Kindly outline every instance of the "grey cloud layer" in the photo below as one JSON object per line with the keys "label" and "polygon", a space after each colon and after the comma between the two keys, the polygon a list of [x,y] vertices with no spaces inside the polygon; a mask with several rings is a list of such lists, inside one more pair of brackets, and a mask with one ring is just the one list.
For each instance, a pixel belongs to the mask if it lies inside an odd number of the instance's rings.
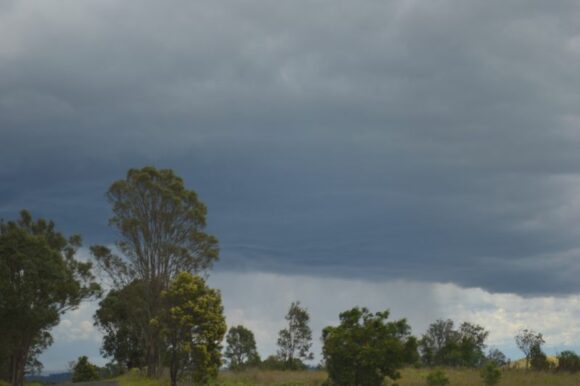
{"label": "grey cloud layer", "polygon": [[103,191],[129,167],[150,164],[175,168],[209,205],[211,227],[223,243],[222,269],[257,269],[379,279],[394,277],[430,281],[447,281],[499,291],[526,293],[564,293],[578,291],[579,166],[580,78],[576,69],[580,53],[579,5],[571,1],[356,1],[177,1],[169,4],[150,1],[100,1],[0,2],[0,176],[0,215],[11,216],[22,206],[55,218],[68,230],[79,230],[91,241],[110,242]]}

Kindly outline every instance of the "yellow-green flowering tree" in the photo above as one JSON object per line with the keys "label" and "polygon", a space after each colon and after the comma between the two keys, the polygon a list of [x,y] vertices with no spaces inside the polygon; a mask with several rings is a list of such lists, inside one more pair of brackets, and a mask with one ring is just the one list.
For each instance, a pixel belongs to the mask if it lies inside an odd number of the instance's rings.
{"label": "yellow-green flowering tree", "polygon": [[163,349],[168,367],[170,371],[171,385],[175,386],[178,379],[185,376],[189,378],[196,384],[206,384],[209,379],[216,377],[221,363],[221,342],[227,329],[223,312],[220,291],[209,288],[201,277],[182,271],[171,283],[168,289],[162,293],[163,310],[158,317],[152,320],[153,326],[159,329],[163,340]]}

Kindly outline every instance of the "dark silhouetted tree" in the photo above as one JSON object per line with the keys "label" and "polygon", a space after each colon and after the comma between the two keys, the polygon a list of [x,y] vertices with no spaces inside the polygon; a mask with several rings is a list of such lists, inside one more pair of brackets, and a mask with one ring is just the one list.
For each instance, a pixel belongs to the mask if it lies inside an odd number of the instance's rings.
{"label": "dark silhouetted tree", "polygon": [[467,322],[462,323],[458,329],[455,329],[453,321],[449,320],[438,320],[431,324],[428,329],[419,342],[419,347],[422,355],[422,359],[425,364],[431,366],[448,366],[475,367],[479,366],[484,362],[485,356],[484,352],[485,342],[489,333],[481,326]]}
{"label": "dark silhouetted tree", "polygon": [[541,351],[541,345],[544,344],[544,340],[542,334],[528,329],[522,329],[515,337],[515,342],[519,349],[523,352],[525,357],[526,369],[530,368],[530,363],[532,350],[535,346],[539,347]]}
{"label": "dark silhouetted tree", "polygon": [[68,238],[56,230],[53,222],[42,219],[34,220],[28,212],[22,210],[19,221],[0,222],[0,348],[0,376],[15,386],[23,385],[25,370],[36,370],[41,365],[35,357],[53,341],[48,331],[58,323],[62,314],[67,311],[76,308],[82,300],[91,298],[100,294],[100,286],[94,281],[90,263],[77,260],[74,255],[81,244],[81,238],[77,234]]}
{"label": "dark silhouetted tree", "polygon": [[558,362],[557,371],[564,371],[574,373],[580,371],[580,357],[576,353],[572,351],[567,350],[562,352],[558,356]]}
{"label": "dark silhouetted tree", "polygon": [[499,350],[494,348],[489,350],[486,360],[489,362],[493,362],[496,366],[501,367],[506,366],[508,362],[508,360],[504,353]]}
{"label": "dark silhouetted tree", "polygon": [[529,357],[530,355],[530,366],[533,370],[540,371],[544,371],[550,369],[550,364],[545,353],[541,350],[541,344],[536,344],[531,347]]}
{"label": "dark silhouetted tree", "polygon": [[103,333],[101,352],[103,356],[114,359],[118,364],[122,364],[126,369],[141,368],[146,365],[145,356],[146,350],[145,346],[146,334],[149,324],[147,320],[147,305],[143,297],[144,288],[141,281],[136,280],[122,288],[111,290],[99,304],[99,308],[94,315],[95,323]]}

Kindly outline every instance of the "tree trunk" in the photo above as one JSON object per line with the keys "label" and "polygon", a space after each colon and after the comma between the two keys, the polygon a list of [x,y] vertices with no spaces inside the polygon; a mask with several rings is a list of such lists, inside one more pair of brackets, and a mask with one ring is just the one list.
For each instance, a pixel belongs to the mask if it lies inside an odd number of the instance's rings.
{"label": "tree trunk", "polygon": [[173,348],[172,353],[170,365],[170,374],[171,386],[177,386],[178,365],[177,360],[177,355],[174,348]]}
{"label": "tree trunk", "polygon": [[22,386],[24,382],[24,376],[27,354],[27,349],[17,349],[12,354],[10,360],[10,382],[12,386]]}
{"label": "tree trunk", "polygon": [[151,339],[148,345],[147,352],[147,377],[153,378],[158,376],[158,365],[159,367],[158,359],[157,346],[153,339]]}
{"label": "tree trunk", "polygon": [[149,321],[158,316],[161,307],[160,302],[160,295],[163,288],[159,283],[159,279],[149,279],[147,286],[146,284],[145,294],[148,305],[148,319],[146,327],[147,341],[147,374],[149,378],[158,377],[161,375],[161,356],[160,347],[161,345],[159,333],[156,329],[148,325]]}

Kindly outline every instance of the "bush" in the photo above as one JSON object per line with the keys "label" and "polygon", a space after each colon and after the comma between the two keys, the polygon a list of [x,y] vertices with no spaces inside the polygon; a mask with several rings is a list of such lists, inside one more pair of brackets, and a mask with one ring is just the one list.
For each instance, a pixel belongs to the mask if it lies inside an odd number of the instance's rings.
{"label": "bush", "polygon": [[99,372],[99,368],[95,365],[89,362],[87,356],[81,356],[78,360],[74,366],[73,373],[72,382],[85,382],[98,380],[100,379]]}
{"label": "bush", "polygon": [[379,386],[384,384],[385,377],[395,380],[401,377],[398,370],[404,366],[407,359],[410,348],[416,348],[414,339],[411,344],[407,344],[410,340],[410,328],[405,319],[389,322],[387,320],[389,315],[388,311],[372,313],[367,309],[355,307],[351,310],[341,313],[339,327],[326,327],[323,331],[323,355],[331,382],[337,385]]}
{"label": "bush", "polygon": [[580,358],[577,354],[572,351],[563,351],[558,357],[558,364],[557,371],[565,371],[569,372],[574,373],[580,370]]}
{"label": "bush", "polygon": [[292,362],[285,361],[281,359],[275,355],[270,355],[257,366],[264,370],[304,370],[308,368],[306,364],[301,361],[300,359],[296,358],[293,359]]}
{"label": "bush", "polygon": [[508,360],[504,353],[497,349],[491,349],[488,354],[486,358],[487,362],[493,362],[496,366],[501,367],[505,366],[508,364]]}
{"label": "bush", "polygon": [[545,354],[541,349],[540,345],[535,345],[531,348],[530,355],[530,365],[533,370],[540,371],[544,371],[549,369],[550,365]]}
{"label": "bush", "polygon": [[501,371],[495,363],[490,361],[482,368],[481,373],[481,377],[483,381],[486,386],[494,386],[498,384],[501,378]]}
{"label": "bush", "polygon": [[428,374],[428,375],[426,379],[427,383],[428,386],[447,386],[451,383],[450,382],[445,373],[441,370],[436,370]]}

